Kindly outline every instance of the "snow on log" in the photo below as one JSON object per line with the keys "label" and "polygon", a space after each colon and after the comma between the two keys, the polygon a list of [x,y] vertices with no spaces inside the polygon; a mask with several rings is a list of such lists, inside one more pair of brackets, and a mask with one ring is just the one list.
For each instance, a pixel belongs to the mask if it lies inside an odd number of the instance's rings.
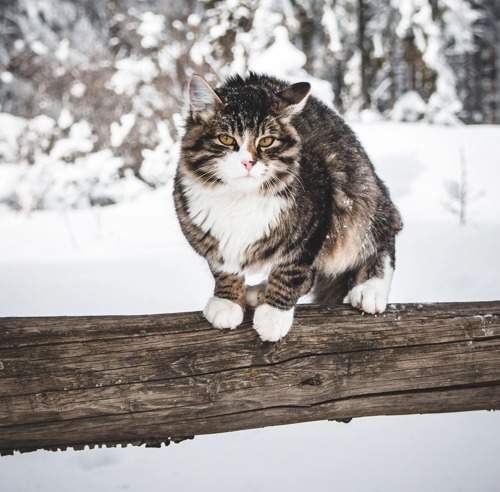
{"label": "snow on log", "polygon": [[383,315],[364,315],[347,306],[301,305],[297,310],[293,329],[283,340],[275,344],[261,342],[252,327],[250,314],[241,327],[233,331],[221,331],[211,328],[200,312],[157,315],[76,317],[0,318],[0,454],[41,449],[58,449],[133,444],[157,445],[198,435],[325,419],[344,420],[354,417],[500,409],[500,301],[487,302],[391,305]]}

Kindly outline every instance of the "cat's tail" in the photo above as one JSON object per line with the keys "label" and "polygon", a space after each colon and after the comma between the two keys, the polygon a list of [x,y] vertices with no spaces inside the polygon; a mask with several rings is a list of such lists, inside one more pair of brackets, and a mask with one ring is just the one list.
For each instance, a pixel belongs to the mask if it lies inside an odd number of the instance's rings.
{"label": "cat's tail", "polygon": [[316,275],[314,287],[312,292],[313,298],[313,302],[324,304],[337,304],[343,302],[353,284],[353,272],[348,271],[334,277],[317,272]]}

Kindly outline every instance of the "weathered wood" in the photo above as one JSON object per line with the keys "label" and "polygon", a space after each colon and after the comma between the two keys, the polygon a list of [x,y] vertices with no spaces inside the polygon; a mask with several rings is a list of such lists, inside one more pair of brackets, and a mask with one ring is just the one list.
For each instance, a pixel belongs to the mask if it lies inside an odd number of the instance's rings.
{"label": "weathered wood", "polygon": [[298,307],[293,330],[285,339],[275,344],[260,342],[249,319],[236,331],[221,331],[211,328],[200,313],[135,316],[0,318],[0,454],[18,451],[146,442],[153,445],[196,435],[324,419],[347,419],[364,416],[500,409],[500,301],[489,302],[406,305],[393,305],[381,316],[364,315],[346,306],[331,307],[307,305]]}

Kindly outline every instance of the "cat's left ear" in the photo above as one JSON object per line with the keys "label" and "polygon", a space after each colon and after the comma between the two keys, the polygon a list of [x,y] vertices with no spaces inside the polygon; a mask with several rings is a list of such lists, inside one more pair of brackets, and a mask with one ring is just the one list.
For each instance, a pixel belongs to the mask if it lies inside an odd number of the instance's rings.
{"label": "cat's left ear", "polygon": [[191,115],[194,117],[198,116],[202,118],[213,112],[217,104],[222,104],[221,100],[206,81],[201,77],[195,74],[191,78],[189,82],[189,98]]}
{"label": "cat's left ear", "polygon": [[293,114],[301,111],[305,104],[307,100],[308,96],[310,92],[311,86],[308,82],[300,82],[293,84],[289,87],[279,93],[280,98],[284,101],[287,107],[291,112]]}

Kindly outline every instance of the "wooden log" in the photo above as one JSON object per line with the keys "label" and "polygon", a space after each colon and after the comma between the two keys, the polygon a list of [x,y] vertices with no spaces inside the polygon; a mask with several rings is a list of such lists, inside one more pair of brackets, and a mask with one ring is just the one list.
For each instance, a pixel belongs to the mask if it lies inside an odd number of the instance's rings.
{"label": "wooden log", "polygon": [[382,316],[364,315],[347,306],[301,305],[297,310],[293,329],[283,340],[275,344],[261,342],[251,326],[250,313],[241,327],[233,331],[220,331],[212,328],[199,312],[140,316],[56,317],[36,318],[0,318],[0,454],[41,449],[145,443],[153,446],[198,435],[325,419],[343,420],[364,416],[426,413],[500,409],[500,301],[489,302],[391,305]]}

